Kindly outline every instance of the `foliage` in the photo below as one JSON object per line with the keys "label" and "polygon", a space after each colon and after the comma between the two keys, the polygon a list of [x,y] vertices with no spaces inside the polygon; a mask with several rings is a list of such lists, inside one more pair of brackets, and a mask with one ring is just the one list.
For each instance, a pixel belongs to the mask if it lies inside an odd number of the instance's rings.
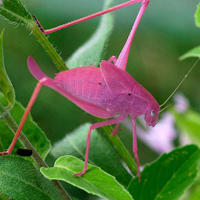
{"label": "foliage", "polygon": [[1,50],[0,53],[0,87],[2,91],[3,92],[5,97],[9,103],[8,108],[12,107],[14,103],[15,99],[15,94],[11,81],[10,81],[5,69],[4,63],[3,46],[3,30],[0,37],[1,44],[0,45]]}
{"label": "foliage", "polygon": [[[118,136],[107,137],[112,131],[112,127],[106,127],[102,134],[95,130],[92,137],[91,147],[89,160],[90,164],[87,173],[80,177],[73,177],[72,175],[78,172],[83,168],[83,164],[84,156],[86,140],[86,134],[90,123],[82,125],[53,145],[49,156],[51,146],[49,141],[42,130],[38,126],[29,116],[23,131],[25,135],[22,133],[12,155],[0,157],[0,194],[2,199],[74,199],[74,188],[79,188],[89,193],[105,199],[124,199],[128,200],[135,199],[149,199],[180,199],[180,197],[190,199],[195,199],[199,194],[198,189],[200,178],[197,174],[199,169],[200,149],[200,137],[199,133],[200,127],[200,114],[192,110],[188,110],[183,114],[172,108],[171,113],[176,120],[176,125],[179,131],[189,136],[191,141],[197,145],[188,145],[176,148],[172,151],[164,154],[150,164],[146,164],[141,173],[141,182],[131,174],[136,175],[135,162],[127,149],[122,143]],[[84,44],[68,59],[66,67],[64,62],[46,37],[41,33],[32,16],[19,0],[3,0],[0,6],[0,14],[5,18],[17,24],[22,24],[31,30],[57,67],[60,71],[71,68],[93,64],[97,66],[100,62],[104,53],[107,42],[113,28],[113,19],[111,14],[102,17],[98,28],[88,41]],[[15,101],[15,92],[10,80],[7,75],[5,68],[3,50],[3,30],[0,37],[0,87],[3,93],[0,96],[0,113],[1,117],[0,126],[0,150],[4,152],[11,140],[16,130],[22,116],[24,109],[21,104]],[[15,153],[17,149],[22,147],[32,149],[33,153],[33,157],[21,157]],[[199,47],[183,55],[181,59],[200,56]],[[44,161],[47,155],[52,158],[57,159],[53,167],[48,168]],[[197,25],[199,25],[200,14],[199,6],[195,16]],[[111,7],[112,0],[106,0],[104,8]],[[61,180],[68,183],[67,185],[63,184],[65,190],[57,180]],[[70,191],[71,185],[75,186]],[[165,133],[161,129],[160,134]],[[9,104],[9,109],[6,108],[7,104]],[[193,185],[188,191],[187,189],[193,184]]]}

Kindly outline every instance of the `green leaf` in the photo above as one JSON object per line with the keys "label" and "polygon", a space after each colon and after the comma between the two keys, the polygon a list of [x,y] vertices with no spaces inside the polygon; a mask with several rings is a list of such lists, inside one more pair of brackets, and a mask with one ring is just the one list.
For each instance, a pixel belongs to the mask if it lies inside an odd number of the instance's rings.
{"label": "green leaf", "polygon": [[179,130],[183,133],[188,135],[192,141],[200,147],[200,136],[199,132],[200,128],[200,114],[190,109],[190,110],[186,111],[188,112],[182,113],[178,113],[174,110],[172,110],[172,112],[175,118],[176,124]]}
{"label": "green leaf", "polygon": [[51,58],[52,60],[60,71],[63,71],[67,69],[64,62],[60,56],[53,47],[51,43],[49,42],[47,38],[40,30],[38,26],[35,22],[35,20],[32,16],[26,9],[23,5],[19,0],[2,0],[3,4],[1,5],[0,6],[0,15],[4,16],[7,19],[12,21],[13,22],[19,24],[17,23],[25,24],[31,31],[36,37],[43,47],[44,49]]}
{"label": "green leaf", "polygon": [[48,178],[51,180],[54,179],[62,180],[82,189],[88,192],[101,197],[105,199],[114,200],[132,200],[132,198],[128,192],[116,181],[114,177],[104,172],[99,168],[91,165],[89,163],[87,173],[86,173],[80,177],[73,177],[72,175],[81,171],[82,171],[84,164],[84,162],[72,156],[63,156],[58,159],[55,163],[54,167],[50,168],[41,168],[41,172]]}
{"label": "green leaf", "polygon": [[6,18],[7,19],[11,20],[12,22],[21,23],[23,24],[30,20],[32,21],[33,20],[31,14],[30,14],[19,0],[2,0],[3,5],[0,5],[0,14]]}
{"label": "green leaf", "polygon": [[[184,54],[178,59],[183,60],[190,57],[200,57],[200,46],[198,46],[190,50]],[[196,12],[194,18],[195,16],[195,23],[197,27],[200,27],[200,4],[198,4]]]}
{"label": "green leaf", "polygon": [[200,155],[200,151],[197,146],[193,145],[189,145],[184,147],[176,149],[168,154],[164,154],[156,161],[150,165],[145,167],[141,174],[141,182],[139,183],[137,178],[133,179],[129,186],[128,190],[132,195],[135,200],[161,200],[159,199],[166,200],[175,200],[180,198],[180,197],[185,191],[194,181],[197,174],[197,167],[199,163]]}
{"label": "green leaf", "polygon": [[[102,16],[101,19],[99,26],[96,31],[88,41],[84,44],[67,60],[66,64],[71,70],[71,68],[75,68],[83,66],[92,66],[90,65],[98,66],[102,58],[102,54],[103,54],[106,43],[109,37],[113,27],[113,18],[111,12],[107,14]],[[104,9],[105,9],[109,8],[112,3],[112,0],[108,0],[106,1],[105,2]]]}
{"label": "green leaf", "polygon": [[15,101],[15,92],[12,84],[6,72],[4,64],[3,46],[3,36],[4,30],[3,30],[0,36],[0,88],[2,91],[4,95],[4,96],[9,103],[8,108],[11,108],[13,105]]}
{"label": "green leaf", "polygon": [[24,158],[17,156],[7,156],[5,157],[0,157],[0,193],[12,199],[19,200],[40,200],[38,199],[47,200],[57,200],[61,199],[60,197],[55,190],[51,182],[44,177],[40,172],[30,161],[24,159]]}
{"label": "green leaf", "polygon": [[188,191],[182,196],[181,200],[199,200],[200,198],[200,189],[199,191],[200,185],[200,172],[198,172],[198,174],[197,178],[195,182],[189,189],[190,190],[186,190]]}
{"label": "green leaf", "polygon": [[200,189],[199,191],[200,185],[200,171],[199,171],[195,182],[192,186],[187,192],[184,196],[186,198],[182,198],[182,200],[199,200],[200,198]]}
{"label": "green leaf", "polygon": [[0,194],[0,200],[10,200],[8,198]]}
{"label": "green leaf", "polygon": [[195,13],[195,23],[197,27],[200,27],[200,4],[198,4],[197,9]]}
{"label": "green leaf", "polygon": [[[128,185],[132,177],[131,176],[126,170],[123,165],[122,165],[118,156],[114,150],[114,147],[110,146],[112,145],[107,142],[107,140],[100,135],[96,129],[92,131],[92,133],[90,145],[89,162],[94,165],[101,167],[101,169],[114,176],[117,180],[119,182],[125,186],[129,186]],[[56,158],[57,158],[64,155],[72,155],[79,158],[83,160],[85,159],[86,141],[87,137],[87,133],[91,124],[87,123],[87,124],[82,125],[71,133],[66,135],[66,137],[61,140],[54,145],[51,151],[51,154]],[[102,152],[106,152],[107,153],[102,153]]]}
{"label": "green leaf", "polygon": [[[39,154],[44,160],[50,149],[51,147],[50,142],[42,131],[32,119],[30,115],[29,115],[25,124],[23,130],[26,136]],[[5,151],[9,146],[14,136],[13,134],[6,124],[1,120],[0,123],[0,140],[1,138],[0,145],[0,149],[1,151]],[[13,108],[10,112],[17,124],[19,124],[23,115],[25,110],[20,103],[16,102]],[[13,154],[15,154],[17,148],[22,148],[22,145],[18,141],[15,147]],[[0,93],[0,101],[3,105],[4,104],[6,103],[2,93]]]}
{"label": "green leaf", "polygon": [[178,59],[183,60],[187,58],[194,57],[200,57],[200,46],[199,46],[197,47],[196,47],[190,50],[184,54]]}

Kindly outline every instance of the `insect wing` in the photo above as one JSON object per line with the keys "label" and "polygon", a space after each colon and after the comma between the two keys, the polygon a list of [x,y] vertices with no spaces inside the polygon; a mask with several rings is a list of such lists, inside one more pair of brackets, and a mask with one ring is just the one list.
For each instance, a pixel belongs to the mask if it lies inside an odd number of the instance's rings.
{"label": "insect wing", "polygon": [[132,93],[133,91],[133,89],[137,83],[137,82],[130,74],[125,71],[118,68],[118,67],[111,63],[107,61],[102,61],[100,65],[100,69],[107,85],[111,92],[116,93],[114,94],[127,93]]}

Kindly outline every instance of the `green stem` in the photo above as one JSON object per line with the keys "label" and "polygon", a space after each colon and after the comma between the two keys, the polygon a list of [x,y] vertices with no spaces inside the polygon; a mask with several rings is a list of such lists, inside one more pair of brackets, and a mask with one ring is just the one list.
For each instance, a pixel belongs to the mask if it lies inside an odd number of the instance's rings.
{"label": "green stem", "polygon": [[68,69],[65,64],[61,57],[56,51],[55,49],[44,34],[41,32],[37,25],[34,21],[28,21],[27,25],[36,37],[44,49],[50,57],[60,71],[64,71]]}
{"label": "green stem", "polygon": [[[21,132],[19,138],[21,144],[27,149],[31,149],[33,154],[32,155],[32,156],[36,163],[39,168],[42,167],[47,167],[46,163],[43,160],[31,144],[27,138],[24,134],[25,133]],[[18,128],[18,126],[10,114],[8,110],[6,110],[0,103],[0,113],[2,121],[9,127],[11,131],[15,134]]]}
{"label": "green stem", "polygon": [[[35,149],[31,144],[27,138],[24,134],[25,133],[21,132],[19,138],[18,138],[21,144],[27,149],[33,150],[32,151],[32,157],[36,164],[38,168],[43,167],[48,167],[48,166]],[[10,114],[8,110],[6,110],[0,103],[0,115],[2,120],[10,129],[14,134],[17,132],[18,126]],[[52,182],[60,195],[61,196],[63,200],[70,200],[69,196],[68,195],[62,186],[59,181],[55,180],[52,181]]]}

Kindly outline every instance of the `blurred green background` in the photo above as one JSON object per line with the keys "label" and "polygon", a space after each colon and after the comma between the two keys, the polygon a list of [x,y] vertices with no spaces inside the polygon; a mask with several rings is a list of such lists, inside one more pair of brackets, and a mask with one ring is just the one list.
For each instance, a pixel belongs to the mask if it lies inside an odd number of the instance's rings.
{"label": "blurred green background", "polygon": [[[199,45],[200,28],[195,27],[194,20],[194,14],[199,0],[190,1],[186,0],[151,0],[151,1],[142,19],[135,36],[129,57],[127,71],[140,83],[151,92],[161,105],[178,84],[194,63],[197,58],[191,58],[181,62],[177,59],[188,50]],[[0,17],[0,31],[5,27],[4,40],[4,47],[5,65],[9,76],[15,88],[17,100],[26,106],[34,88],[37,82],[32,76],[28,70],[26,62],[28,56],[33,56],[45,73],[52,77],[58,71],[48,56],[29,30],[22,26],[16,26]],[[44,86],[31,112],[34,119],[45,132],[52,143],[52,144],[62,138],[81,124],[88,121],[95,122],[94,118],[54,91]],[[101,10],[103,5],[103,0],[59,0],[55,1],[51,0],[31,0],[33,1],[22,0],[26,7],[32,14],[36,15],[38,19],[44,28],[50,28],[85,16]],[[97,18],[65,29],[49,35],[49,39],[65,61],[66,59],[92,35],[98,25],[99,18]],[[115,25],[106,50],[105,51],[104,59],[107,59],[113,55],[118,56],[126,40],[140,6],[140,2],[127,8],[114,12]],[[200,81],[199,77],[200,73],[200,62],[178,91],[182,93],[190,100],[191,106],[200,112]],[[141,160],[141,164],[153,159],[156,155],[152,157],[145,156]],[[114,5],[125,2],[120,0],[115,0]],[[143,148],[139,147],[139,154],[142,154]],[[51,158],[47,161],[51,164]]]}
{"label": "blurred green background", "polygon": [[[160,104],[167,98],[187,72],[196,59],[190,59],[180,62],[178,59],[182,54],[194,47],[199,45],[199,36],[200,30],[194,25],[194,15],[198,1],[176,0],[178,1],[151,0],[151,1],[136,33],[130,53],[127,70],[133,77],[153,94]],[[16,92],[17,100],[26,106],[34,88],[36,81],[29,72],[27,67],[26,62],[28,56],[33,56],[46,74],[52,77],[59,71],[56,68],[35,38],[24,26],[16,26],[5,20],[0,17],[0,29],[5,28],[4,41],[4,49],[5,63],[7,70]],[[32,111],[32,116],[53,142],[58,140],[78,126],[86,121],[94,121],[93,117],[80,109],[72,103],[51,89],[44,87],[41,92],[36,102]],[[23,0],[23,2],[31,13],[36,15],[44,28],[50,28],[101,10],[103,4],[103,0],[99,1],[89,0],[59,0],[55,1],[49,0],[45,0],[41,1],[37,0],[31,1]],[[68,28],[49,35],[49,40],[51,41],[63,58],[65,60],[81,45],[92,35],[98,24],[100,18],[97,18]],[[108,59],[112,55],[118,56],[126,40],[140,6],[140,2],[127,8],[114,12],[115,25],[106,50],[105,52],[104,59]],[[197,66],[179,90],[191,101],[192,106],[200,110],[200,83],[199,77],[200,71],[199,63]],[[113,2],[116,5],[125,1],[117,0]]]}
{"label": "blurred green background", "polygon": [[[182,54],[199,44],[199,36],[200,30],[194,25],[194,15],[198,1],[174,0],[151,0],[151,1],[136,33],[130,53],[127,71],[132,74],[135,79],[151,92],[160,104],[167,98],[187,72],[196,59],[190,59],[180,62],[178,59]],[[32,34],[22,26],[18,27],[1,18],[0,19],[0,29],[5,28],[4,41],[4,47],[5,63],[7,70],[15,89],[17,100],[26,106],[34,88],[36,81],[29,72],[27,68],[26,61],[28,56],[33,56],[46,74],[53,77],[58,71],[48,56]],[[51,89],[44,87],[41,92],[36,102],[32,111],[32,115],[34,119],[45,132],[52,143],[62,138],[66,133],[70,132],[79,125],[87,121],[94,121],[93,117],[80,109],[72,103]],[[89,0],[59,0],[55,1],[49,0],[37,0],[31,1],[23,0],[23,2],[31,13],[36,15],[44,28],[50,28],[101,10],[103,5],[103,0],[99,1]],[[98,25],[99,18],[97,18],[68,28],[49,35],[49,40],[51,41],[63,58],[65,60],[81,45],[90,37]],[[127,8],[114,12],[115,25],[106,50],[105,52],[104,59],[108,59],[112,55],[118,56],[126,40],[140,6],[140,2]],[[199,77],[200,71],[199,63],[192,73],[186,80],[179,90],[191,101],[192,106],[200,110],[200,83]],[[113,2],[116,5],[125,1],[117,0]]]}

